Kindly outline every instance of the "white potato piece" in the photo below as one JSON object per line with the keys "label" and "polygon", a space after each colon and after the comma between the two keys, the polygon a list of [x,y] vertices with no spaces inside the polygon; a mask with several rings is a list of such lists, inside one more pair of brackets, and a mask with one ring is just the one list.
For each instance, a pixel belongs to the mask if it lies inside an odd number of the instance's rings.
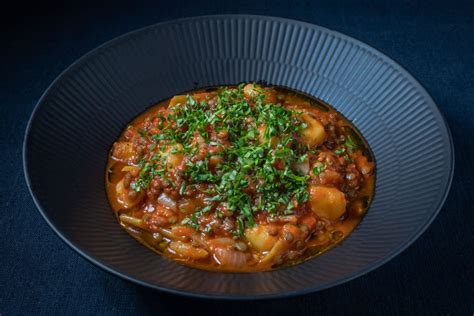
{"label": "white potato piece", "polygon": [[166,166],[168,171],[172,171],[180,165],[184,158],[184,156],[182,152],[184,147],[180,144],[174,144],[167,147],[166,152],[167,157],[166,158]]}
{"label": "white potato piece", "polygon": [[269,234],[268,228],[264,225],[256,225],[251,228],[247,228],[244,233],[245,236],[250,243],[253,248],[259,251],[269,251],[274,245],[278,239],[277,237]]}
{"label": "white potato piece", "polygon": [[186,104],[187,100],[187,96],[185,95],[176,95],[170,100],[169,104],[169,108],[179,105],[183,105]]}
{"label": "white potato piece", "polygon": [[260,86],[255,84],[249,83],[249,84],[245,85],[243,89],[243,92],[246,97],[251,100],[262,94],[264,95],[263,100],[264,103],[273,103],[273,104],[277,103],[277,95],[276,91],[272,88],[263,88]]}
{"label": "white potato piece", "polygon": [[282,254],[286,251],[287,251],[290,245],[291,244],[283,239],[279,239],[276,243],[268,253],[261,261],[261,263],[268,263],[272,261],[278,256]]}
{"label": "white potato piece", "polygon": [[336,188],[312,185],[309,190],[310,194],[310,204],[313,212],[320,217],[322,217],[331,220],[336,220],[341,217],[344,213],[346,209],[346,199],[344,193]]}
{"label": "white potato piece", "polygon": [[326,135],[324,127],[320,122],[308,114],[302,114],[298,116],[303,122],[307,124],[307,127],[301,131],[301,143],[312,146],[318,146],[322,144],[325,140]]}

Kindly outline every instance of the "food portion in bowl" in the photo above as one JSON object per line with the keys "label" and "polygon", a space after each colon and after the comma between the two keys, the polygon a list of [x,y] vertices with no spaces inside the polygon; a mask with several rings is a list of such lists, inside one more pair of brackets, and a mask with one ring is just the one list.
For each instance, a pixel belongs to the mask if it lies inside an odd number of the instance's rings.
{"label": "food portion in bowl", "polygon": [[268,270],[298,263],[323,252],[342,241],[354,229],[368,209],[374,191],[375,163],[367,144],[350,122],[322,101],[280,87],[264,87],[251,83],[196,91],[184,95],[177,95],[154,106],[131,122],[112,146],[106,170],[107,197],[120,223],[133,237],[154,251],[186,265],[209,270],[249,272]]}

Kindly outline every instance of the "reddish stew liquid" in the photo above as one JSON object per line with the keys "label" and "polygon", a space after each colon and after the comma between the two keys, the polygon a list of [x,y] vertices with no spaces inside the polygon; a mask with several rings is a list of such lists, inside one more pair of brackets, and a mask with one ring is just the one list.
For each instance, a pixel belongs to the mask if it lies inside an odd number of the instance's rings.
{"label": "reddish stew liquid", "polygon": [[339,243],[354,229],[366,212],[372,199],[374,189],[375,165],[367,144],[346,119],[322,102],[291,91],[276,87],[263,87],[253,84],[242,85],[191,92],[187,95],[179,95],[159,103],[137,117],[122,133],[111,149],[106,171],[107,192],[110,203],[124,229],[140,242],[154,251],[183,264],[208,270],[248,272],[262,271],[295,264],[317,255]]}

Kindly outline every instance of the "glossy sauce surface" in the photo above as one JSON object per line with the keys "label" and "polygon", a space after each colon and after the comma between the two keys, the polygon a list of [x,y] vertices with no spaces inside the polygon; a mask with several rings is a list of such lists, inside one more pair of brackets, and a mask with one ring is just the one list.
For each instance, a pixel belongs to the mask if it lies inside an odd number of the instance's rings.
{"label": "glossy sauce surface", "polygon": [[251,84],[196,91],[173,97],[154,106],[131,122],[112,146],[106,170],[106,182],[109,201],[121,225],[136,239],[154,251],[181,263],[202,269],[225,271],[254,272],[296,264],[323,252],[342,241],[360,221],[369,207],[374,190],[375,164],[367,144],[347,120],[325,103],[291,91],[276,87],[263,87]]}

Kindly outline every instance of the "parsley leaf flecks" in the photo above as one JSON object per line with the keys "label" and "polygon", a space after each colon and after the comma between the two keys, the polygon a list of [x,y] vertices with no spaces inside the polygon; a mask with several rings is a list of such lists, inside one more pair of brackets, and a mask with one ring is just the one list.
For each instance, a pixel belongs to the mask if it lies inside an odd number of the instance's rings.
{"label": "parsley leaf flecks", "polygon": [[321,173],[326,169],[326,165],[324,164],[320,164],[313,168],[313,174],[317,176]]}
{"label": "parsley leaf flecks", "polygon": [[[250,101],[245,98],[243,92],[243,84],[236,88],[225,88],[218,91],[211,108],[209,101],[199,101],[190,96],[186,96],[186,101],[170,108],[168,116],[158,115],[160,133],[151,136],[157,148],[166,152],[170,144],[180,143],[183,147],[182,153],[188,158],[182,176],[184,180],[179,187],[179,194],[183,195],[188,185],[206,184],[209,197],[205,199],[208,205],[185,218],[181,223],[199,230],[199,218],[210,210],[218,203],[224,203],[229,212],[216,211],[216,215],[232,214],[236,216],[236,235],[241,235],[246,227],[253,227],[255,212],[267,212],[271,214],[292,214],[292,199],[304,204],[309,198],[307,187],[309,176],[300,176],[291,166],[307,159],[307,149],[300,149],[295,142],[294,137],[301,129],[305,128],[305,124],[298,119],[297,112],[284,108],[279,104],[265,103],[263,91]],[[139,191],[147,188],[154,176],[158,175],[166,179],[168,174],[165,161],[168,154],[176,154],[178,150],[170,150],[167,154],[159,153],[155,155],[151,162],[142,163],[139,177],[132,185],[132,189]],[[211,153],[200,159],[192,159],[201,152],[201,143],[196,141],[196,137],[201,137],[209,146],[222,146],[222,141],[212,136],[211,132],[225,132],[227,145],[217,154],[224,159],[214,168],[210,168]],[[206,226],[205,230],[210,231]]]}

